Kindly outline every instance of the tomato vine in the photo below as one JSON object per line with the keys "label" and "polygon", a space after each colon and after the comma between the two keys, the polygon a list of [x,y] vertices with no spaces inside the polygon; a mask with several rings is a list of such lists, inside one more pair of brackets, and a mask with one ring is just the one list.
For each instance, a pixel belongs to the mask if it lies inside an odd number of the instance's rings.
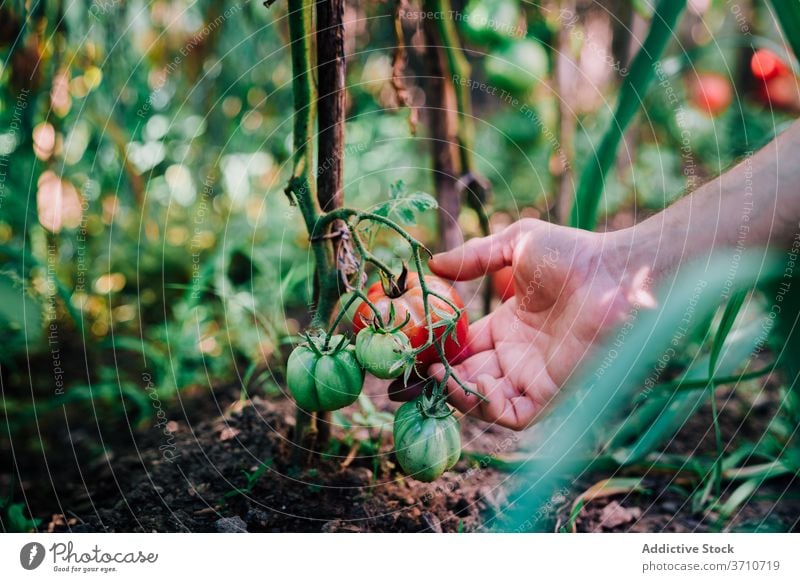
{"label": "tomato vine", "polygon": [[[412,266],[418,277],[427,340],[412,349],[407,341],[397,342],[403,353],[392,359],[408,358],[409,363],[404,370],[404,382],[408,381],[419,355],[433,347],[445,371],[443,381],[428,381],[421,400],[428,404],[418,409],[421,414],[434,410],[428,417],[433,420],[449,417],[451,412],[445,403],[449,381],[453,380],[461,389],[485,401],[485,397],[471,389],[459,378],[447,356],[444,344],[449,340],[458,342],[457,327],[465,309],[443,293],[432,288],[425,275],[425,261],[432,256],[431,251],[389,216],[341,206],[341,151],[335,151],[337,170],[323,180],[313,174],[315,159],[312,131],[319,108],[325,113],[325,125],[334,128],[334,144],[325,142],[325,151],[342,147],[344,126],[342,100],[330,98],[331,93],[339,92],[343,97],[343,87],[339,84],[344,73],[344,58],[339,38],[329,30],[341,30],[343,9],[340,0],[323,0],[317,8],[317,61],[324,53],[323,42],[333,43],[334,59],[324,65],[330,69],[332,61],[341,71],[326,70],[324,88],[321,62],[319,66],[319,99],[313,83],[313,0],[289,0],[289,22],[294,102],[292,174],[285,189],[286,194],[302,215],[315,261],[315,286],[313,315],[302,351],[302,357],[293,355],[289,387],[299,401],[310,403],[311,410],[299,409],[295,441],[304,449],[304,432],[316,433],[318,420],[331,409],[327,402],[351,402],[361,390],[357,376],[350,372],[347,385],[340,384],[341,375],[327,373],[329,368],[350,369],[351,347],[334,334],[351,306],[359,299],[374,315],[373,332],[398,333],[409,320],[398,326],[393,313],[383,315],[364,291],[368,266],[374,267],[390,290],[404,287],[407,270],[405,263],[401,275],[395,275],[387,264],[373,253],[362,237],[361,225],[370,224],[393,231],[410,247]],[[465,120],[463,95],[459,102],[462,148],[466,170],[472,166],[468,151],[471,134]],[[464,66],[465,60],[449,53],[451,65]],[[319,151],[323,150],[323,122],[320,114]],[[475,179],[468,176],[462,188],[468,188]],[[318,362],[325,362],[325,373],[320,373]],[[454,31],[442,30],[442,36],[449,37]],[[345,399],[338,394],[342,389],[347,393]],[[327,31],[325,39],[321,38],[323,28]],[[432,306],[434,299],[441,307]]]}

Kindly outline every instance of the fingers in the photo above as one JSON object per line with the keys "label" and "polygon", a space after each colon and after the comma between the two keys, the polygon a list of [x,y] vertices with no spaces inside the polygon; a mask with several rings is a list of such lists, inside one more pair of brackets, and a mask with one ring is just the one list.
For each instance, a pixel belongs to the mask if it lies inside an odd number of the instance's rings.
{"label": "fingers", "polygon": [[501,377],[503,374],[496,352],[489,350],[474,355],[457,366],[454,367],[455,373],[463,380],[474,382],[482,375],[488,374],[493,377]]}
{"label": "fingers", "polygon": [[490,423],[514,430],[522,430],[528,427],[537,417],[541,410],[540,406],[526,395],[521,395],[519,390],[511,384],[510,380],[506,377],[495,378],[486,374],[479,376],[476,386],[478,392],[487,398],[489,402],[479,402],[476,410],[466,412]]}
{"label": "fingers", "polygon": [[[532,424],[543,410],[542,406],[512,383],[509,378],[493,367],[497,362],[496,357],[492,363],[489,354],[481,354],[454,368],[455,372],[466,386],[484,397],[485,401],[473,394],[465,392],[461,386],[451,378],[448,382],[448,402],[461,412],[493,424],[514,430],[522,430]],[[444,375],[444,367],[438,364],[431,367],[432,375],[441,381]]]}
{"label": "fingers", "polygon": [[472,239],[453,250],[435,255],[429,262],[430,269],[437,275],[453,280],[470,280],[510,265],[513,256],[514,244],[520,232],[519,223],[514,223],[499,233],[490,236]]}
{"label": "fingers", "polygon": [[[468,339],[459,356],[463,358],[460,365],[454,365],[456,373],[469,379],[476,377],[481,372],[500,373],[499,365],[496,360],[496,356],[492,350],[493,344],[489,327],[489,320],[487,316],[471,325]],[[423,378],[414,371],[410,376],[407,385],[402,377],[395,380],[389,385],[388,392],[391,401],[407,401],[420,396],[429,376],[441,380],[444,375],[444,367],[440,364],[433,364],[424,372],[427,378]],[[484,361],[480,358],[492,359],[495,363],[482,369],[483,365],[477,362]],[[491,354],[488,358],[485,354]]]}
{"label": "fingers", "polygon": [[486,422],[516,430],[524,429],[533,417],[535,412],[533,404],[524,407],[520,406],[520,411],[526,413],[524,418],[518,417],[516,408],[512,405],[512,401],[527,400],[523,397],[509,395],[517,392],[506,377],[494,377],[488,374],[481,374],[474,383],[466,382],[467,386],[484,396],[485,401],[471,394],[465,393],[463,389],[454,382],[448,385],[450,402],[458,409],[464,413],[478,418]]}
{"label": "fingers", "polygon": [[[454,372],[465,385],[472,390],[484,396],[485,401],[474,394],[466,392],[452,377],[448,381],[448,400],[456,408],[462,412],[479,418],[487,422],[498,422],[504,417],[505,405],[509,391],[513,392],[513,388],[503,376],[496,358],[493,354],[485,353],[473,357],[461,364],[453,367]],[[439,381],[444,377],[444,367],[440,364],[436,364],[430,367],[430,374]]]}

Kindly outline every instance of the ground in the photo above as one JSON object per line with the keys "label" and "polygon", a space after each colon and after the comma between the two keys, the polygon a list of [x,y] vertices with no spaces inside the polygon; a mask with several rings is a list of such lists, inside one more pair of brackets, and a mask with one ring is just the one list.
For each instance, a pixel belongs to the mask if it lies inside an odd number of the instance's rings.
{"label": "ground", "polygon": [[[507,475],[488,469],[474,472],[467,481],[459,471],[449,473],[435,485],[404,478],[394,470],[389,443],[384,443],[378,463],[370,456],[347,457],[347,450],[331,459],[313,459],[304,470],[292,465],[292,447],[287,437],[294,422],[292,404],[288,401],[267,401],[255,398],[251,401],[233,404],[226,415],[191,426],[178,422],[173,423],[175,451],[166,458],[158,443],[164,436],[158,433],[148,447],[101,465],[91,481],[92,494],[72,507],[66,520],[58,517],[51,528],[87,531],[226,531],[245,528],[249,531],[472,531],[480,529],[486,514],[500,511],[504,502],[503,485]],[[256,472],[263,460],[270,464],[249,491],[235,492],[246,487],[246,472]],[[492,429],[490,441],[499,439],[505,431]],[[458,468],[465,471],[468,462],[462,460]]]}
{"label": "ground", "polygon": [[[97,427],[105,436],[106,452],[98,456],[92,446],[97,437],[80,430],[62,431],[60,440],[53,437],[43,473],[41,458],[18,458],[28,505],[44,531],[95,531],[296,532],[468,532],[502,528],[509,495],[518,482],[513,469],[497,470],[487,455],[513,459],[521,434],[486,425],[469,418],[462,419],[462,434],[466,452],[455,469],[431,485],[401,476],[394,463],[390,439],[383,438],[378,456],[344,445],[324,459],[313,459],[298,470],[289,438],[295,415],[292,401],[281,395],[240,400],[236,389],[186,391],[177,406],[169,410],[167,428],[154,426],[128,431],[125,424]],[[714,515],[693,514],[685,499],[686,483],[673,475],[647,471],[643,483],[645,491],[602,496],[586,504],[574,521],[574,531],[715,531]],[[798,528],[800,505],[795,480],[774,479],[738,514],[730,527],[744,526],[785,531]],[[583,474],[579,480],[555,492],[547,506],[537,516],[537,525],[548,531],[573,530],[569,518],[574,499],[593,484],[614,472]],[[700,410],[672,441],[669,453],[713,451],[708,410]],[[748,430],[752,431],[753,410],[734,398],[723,409],[725,436],[741,433],[742,421],[750,410]],[[398,405],[375,393],[378,409],[391,410]],[[78,459],[94,451],[93,461]],[[345,434],[338,428],[333,433],[338,440]],[[722,407],[727,394],[718,394]]]}

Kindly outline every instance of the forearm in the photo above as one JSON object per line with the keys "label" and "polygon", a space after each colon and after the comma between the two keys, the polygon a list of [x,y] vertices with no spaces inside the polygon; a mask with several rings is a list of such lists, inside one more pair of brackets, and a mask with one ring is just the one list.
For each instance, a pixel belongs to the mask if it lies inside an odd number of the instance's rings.
{"label": "forearm", "polygon": [[797,233],[800,220],[800,122],[795,122],[790,128],[755,154],[746,158],[733,168],[706,184],[664,211],[629,229],[616,233],[630,253],[630,261],[643,263],[650,267],[657,278],[676,269],[684,261],[700,258],[723,249],[734,251],[757,246],[788,247]]}

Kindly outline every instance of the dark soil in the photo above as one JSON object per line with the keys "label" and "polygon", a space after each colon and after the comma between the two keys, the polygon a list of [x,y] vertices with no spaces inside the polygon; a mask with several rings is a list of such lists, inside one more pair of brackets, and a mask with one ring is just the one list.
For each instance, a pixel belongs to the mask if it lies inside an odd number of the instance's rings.
{"label": "dark soil", "polygon": [[[294,405],[284,397],[273,400],[255,399],[244,402],[234,401],[220,417],[195,423],[169,421],[169,436],[154,427],[139,440],[139,450],[96,464],[82,495],[77,487],[48,515],[42,528],[51,531],[74,531],[317,532],[449,532],[481,530],[485,517],[500,512],[505,502],[503,487],[508,475],[464,460],[437,482],[429,484],[403,477],[396,469],[389,439],[384,437],[378,454],[364,454],[364,448],[342,446],[321,458],[299,459],[306,467],[299,469],[293,456],[295,448],[289,439],[294,423]],[[511,432],[465,419],[463,426],[464,443],[472,443],[479,432],[482,449],[510,440]],[[255,473],[263,463],[266,467],[248,489],[247,473]],[[337,441],[348,435],[338,426],[333,431]],[[381,408],[395,407],[385,398]],[[367,441],[367,433],[357,435]]]}
{"label": "dark soil", "polygon": [[[24,500],[45,531],[352,532],[470,532],[503,526],[503,516],[516,481],[512,473],[499,471],[486,464],[487,454],[512,458],[521,436],[468,418],[462,419],[463,444],[467,452],[454,470],[432,485],[403,477],[396,468],[387,427],[383,438],[334,426],[333,445],[324,456],[297,464],[290,437],[294,423],[294,405],[282,395],[239,402],[236,391],[222,389],[212,393],[202,390],[183,393],[179,408],[169,410],[167,424],[133,431],[124,424],[98,423],[95,434],[83,419],[74,419],[47,437],[51,444],[46,455],[12,455],[16,475],[3,471],[1,487],[6,490],[14,478],[23,484]],[[537,527],[548,531],[573,530],[569,517],[575,499],[593,484],[608,477],[642,476],[644,490],[598,498],[586,503],[574,521],[575,532],[608,531],[714,531],[720,528],[714,512],[694,513],[686,498],[696,484],[682,475],[630,469],[622,472],[605,471],[582,475],[572,486],[555,492],[548,506],[538,515]],[[730,529],[790,531],[799,527],[800,501],[798,482],[786,478],[769,481],[727,524]],[[724,442],[733,449],[738,441],[757,439],[774,410],[775,392],[766,391],[757,407],[719,393]],[[711,454],[715,448],[707,406],[692,417],[672,442],[667,453]],[[374,388],[371,393],[378,409],[392,411],[396,405]],[[97,442],[104,442],[104,451],[98,456]],[[380,442],[379,449],[369,449],[373,442]],[[734,486],[722,492],[725,500]]]}

